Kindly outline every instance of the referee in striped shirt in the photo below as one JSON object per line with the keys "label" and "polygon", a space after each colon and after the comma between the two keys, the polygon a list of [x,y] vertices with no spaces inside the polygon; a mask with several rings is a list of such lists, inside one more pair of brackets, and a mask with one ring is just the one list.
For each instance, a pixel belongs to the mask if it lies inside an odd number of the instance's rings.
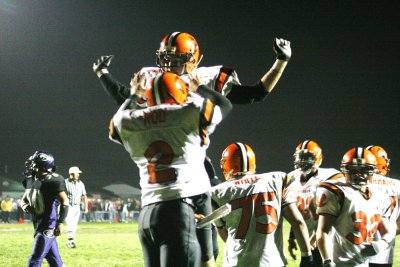
{"label": "referee in striped shirt", "polygon": [[66,191],[69,201],[69,211],[67,216],[65,220],[66,224],[67,238],[68,236],[67,247],[70,248],[77,248],[74,240],[75,233],[76,233],[81,211],[80,210],[81,202],[83,199],[84,208],[84,212],[87,213],[88,209],[88,205],[85,186],[83,182],[79,178],[82,172],[77,166],[69,167],[69,173],[70,177],[65,180],[66,187]]}

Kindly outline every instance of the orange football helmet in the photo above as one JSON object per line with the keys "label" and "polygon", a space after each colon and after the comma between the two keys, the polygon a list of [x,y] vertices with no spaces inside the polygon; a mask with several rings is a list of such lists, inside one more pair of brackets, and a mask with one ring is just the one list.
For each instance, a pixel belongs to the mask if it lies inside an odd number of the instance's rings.
{"label": "orange football helmet", "polygon": [[221,161],[221,168],[223,172],[225,179],[228,180],[235,176],[247,174],[255,174],[256,162],[255,154],[253,150],[249,145],[237,142],[239,143],[233,143],[226,147],[222,154]]}
{"label": "orange football helmet", "polygon": [[147,106],[153,106],[163,104],[181,105],[187,101],[188,95],[188,91],[186,83],[177,75],[173,73],[169,72],[165,72],[157,75],[151,82],[151,87],[146,90]]}
{"label": "orange football helmet", "polygon": [[295,160],[294,161],[294,165],[295,169],[300,169],[306,174],[310,173],[314,167],[314,170],[321,165],[323,158],[322,150],[318,144],[314,141],[310,140],[306,140],[297,145],[294,155]]}
{"label": "orange football helmet", "polygon": [[351,149],[346,152],[342,159],[341,166],[341,170],[345,175],[349,183],[353,185],[354,187],[359,188],[369,183],[369,182],[376,170],[377,161],[374,154],[366,148],[362,147],[356,147]]}
{"label": "orange football helmet", "polygon": [[165,71],[170,71],[177,72],[178,67],[185,67],[182,69],[178,69],[182,71],[182,73],[176,73],[180,75],[186,73],[190,73],[198,65],[200,57],[200,52],[198,44],[195,38],[191,35],[187,33],[181,32],[173,32],[173,33],[166,35],[161,42],[159,50],[156,51],[157,59],[156,64]]}
{"label": "orange football helmet", "polygon": [[373,145],[369,146],[368,145],[367,149],[372,152],[375,156],[377,161],[377,173],[382,175],[385,176],[389,173],[390,169],[390,160],[386,151],[380,146],[371,146]]}

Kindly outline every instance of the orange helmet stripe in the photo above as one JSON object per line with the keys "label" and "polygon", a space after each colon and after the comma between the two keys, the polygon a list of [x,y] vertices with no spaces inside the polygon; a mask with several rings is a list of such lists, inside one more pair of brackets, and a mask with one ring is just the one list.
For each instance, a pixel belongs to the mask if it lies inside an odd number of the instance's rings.
{"label": "orange helmet stripe", "polygon": [[241,172],[247,172],[249,169],[249,159],[247,155],[247,149],[245,145],[241,143],[235,143],[239,149],[241,154],[240,161]]}
{"label": "orange helmet stripe", "polygon": [[176,40],[181,33],[182,32],[174,32],[170,34],[169,34],[166,39],[166,45],[169,46],[175,46]]}
{"label": "orange helmet stripe", "polygon": [[300,150],[301,149],[307,149],[307,146],[310,142],[310,140],[305,140],[307,141],[302,142]]}
{"label": "orange helmet stripe", "polygon": [[152,101],[154,102],[153,105],[158,105],[164,102],[163,96],[163,92],[162,85],[161,83],[163,74],[156,76],[153,82],[153,85],[151,89],[152,91]]}

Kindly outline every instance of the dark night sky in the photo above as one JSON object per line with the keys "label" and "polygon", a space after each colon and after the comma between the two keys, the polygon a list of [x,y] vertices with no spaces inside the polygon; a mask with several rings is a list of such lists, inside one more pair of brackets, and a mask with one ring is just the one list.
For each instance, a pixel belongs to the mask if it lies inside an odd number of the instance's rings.
{"label": "dark night sky", "polygon": [[70,165],[78,165],[84,172],[82,176],[89,191],[116,181],[137,185],[138,170],[123,148],[108,140],[108,123],[117,108],[112,99],[106,95],[92,70],[92,64],[99,56],[109,54],[116,55],[109,71],[121,82],[128,84],[132,74],[141,67],[155,65],[155,51],[164,35],[174,31],[191,32],[197,39],[204,57],[201,65],[208,66],[223,64],[236,69],[243,84],[253,84],[269,69],[276,58],[272,50],[272,39],[277,36],[291,40],[293,56],[276,88],[262,104],[235,106],[233,112],[211,137],[211,144],[208,153],[214,162],[219,174],[219,161],[222,150],[230,143],[238,141],[248,143],[256,151],[258,172],[277,170],[288,171],[292,169],[292,155],[297,144],[306,139],[316,140],[324,150],[323,167],[339,167],[342,156],[350,147],[374,144],[385,147],[392,160],[392,176],[398,176],[400,163],[399,110],[400,31],[397,10],[387,1],[161,1],[59,1],[0,0],[0,167],[0,174],[20,180],[25,159],[37,149],[48,149],[55,157],[59,172],[65,176]]}

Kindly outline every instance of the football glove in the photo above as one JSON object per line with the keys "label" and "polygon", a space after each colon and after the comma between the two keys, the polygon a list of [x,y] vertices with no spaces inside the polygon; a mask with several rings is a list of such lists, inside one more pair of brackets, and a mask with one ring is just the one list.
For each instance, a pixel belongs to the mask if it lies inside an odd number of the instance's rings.
{"label": "football glove", "polygon": [[322,266],[325,267],[335,267],[336,265],[333,261],[329,259],[330,260],[326,260],[324,261]]}
{"label": "football glove", "polygon": [[300,267],[314,267],[314,263],[313,256],[311,255],[307,256],[302,256],[301,258]]}
{"label": "football glove", "polygon": [[285,40],[281,38],[275,38],[273,44],[273,48],[277,56],[277,59],[287,61],[289,61],[292,53],[290,45],[290,41]]}
{"label": "football glove", "polygon": [[102,56],[94,63],[93,64],[93,70],[97,75],[99,77],[103,74],[109,72],[107,71],[106,71],[112,60],[114,56],[115,55],[110,55],[106,56]]}
{"label": "football glove", "polygon": [[296,259],[296,255],[294,251],[294,250],[298,250],[297,245],[297,244],[294,238],[289,238],[288,243],[288,250],[291,256],[295,261]]}

